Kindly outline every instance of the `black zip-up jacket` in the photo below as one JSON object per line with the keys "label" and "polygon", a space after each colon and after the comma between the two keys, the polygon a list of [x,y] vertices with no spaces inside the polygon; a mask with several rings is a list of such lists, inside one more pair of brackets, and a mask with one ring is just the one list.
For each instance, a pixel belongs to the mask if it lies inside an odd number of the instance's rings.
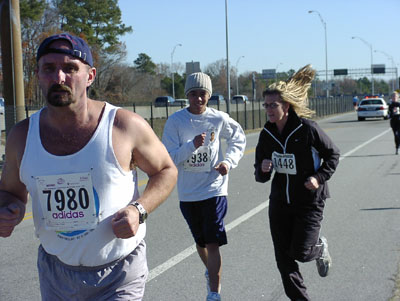
{"label": "black zip-up jacket", "polygon": [[400,115],[394,113],[395,108],[399,108],[400,110],[400,102],[392,102],[389,106],[388,108],[389,116],[391,119],[390,123],[392,128],[394,128],[394,126],[398,127],[399,123]]}
{"label": "black zip-up jacket", "polygon": [[[338,164],[340,155],[339,150],[332,141],[318,125],[315,121],[301,118],[292,110],[290,110],[287,122],[281,134],[280,135],[275,124],[267,122],[260,134],[258,143],[256,148],[255,169],[255,181],[264,183],[270,180],[272,172],[264,173],[261,170],[261,164],[264,159],[271,159],[274,151],[281,154],[293,154],[295,158],[297,173],[293,175],[284,173],[275,172],[271,188],[270,199],[286,201],[287,203],[308,204],[330,197],[327,182],[335,171]],[[309,176],[314,176],[318,181],[320,186],[316,191],[312,191],[306,188],[304,184]]]}

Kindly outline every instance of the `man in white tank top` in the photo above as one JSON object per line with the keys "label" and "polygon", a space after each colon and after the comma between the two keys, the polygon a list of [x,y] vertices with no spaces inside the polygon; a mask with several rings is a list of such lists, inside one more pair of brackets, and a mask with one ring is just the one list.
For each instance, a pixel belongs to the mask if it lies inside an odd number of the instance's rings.
{"label": "man in white tank top", "polygon": [[[31,199],[36,233],[40,240],[38,266],[42,300],[142,300],[146,278],[148,273],[144,239],[146,217],[168,197],[176,182],[177,170],[165,148],[144,119],[134,113],[113,106],[105,102],[88,99],[87,90],[94,81],[96,74],[89,46],[81,38],[68,34],[58,34],[49,37],[42,42],[37,53],[37,74],[40,86],[47,101],[47,106],[27,119],[16,124],[7,136],[6,157],[0,181],[0,237],[9,237],[24,217],[29,194]],[[149,180],[142,196],[138,196],[135,165],[148,174]]]}

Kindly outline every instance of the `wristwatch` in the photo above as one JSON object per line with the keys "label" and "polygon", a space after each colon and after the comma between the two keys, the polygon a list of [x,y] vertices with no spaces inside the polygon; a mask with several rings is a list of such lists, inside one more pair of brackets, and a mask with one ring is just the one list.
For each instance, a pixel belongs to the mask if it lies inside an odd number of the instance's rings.
{"label": "wristwatch", "polygon": [[147,218],[148,214],[144,208],[141,204],[135,201],[136,202],[129,204],[133,206],[138,210],[139,214],[139,224],[145,223],[144,222]]}

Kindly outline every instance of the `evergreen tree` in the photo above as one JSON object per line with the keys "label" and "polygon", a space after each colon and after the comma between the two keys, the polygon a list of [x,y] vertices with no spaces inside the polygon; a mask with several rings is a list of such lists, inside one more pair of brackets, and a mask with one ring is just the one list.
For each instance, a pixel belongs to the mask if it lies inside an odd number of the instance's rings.
{"label": "evergreen tree", "polygon": [[61,21],[62,31],[71,32],[84,35],[90,45],[96,45],[101,49],[109,53],[115,52],[120,45],[118,37],[127,33],[132,32],[132,27],[123,25],[121,18],[121,13],[117,0],[83,0],[79,1],[71,0],[54,0],[53,3],[58,9],[61,16]]}
{"label": "evergreen tree", "polygon": [[151,57],[144,53],[140,53],[138,56],[138,58],[134,61],[135,69],[140,72],[149,74],[154,75],[156,74],[156,70],[157,66],[151,59]]}

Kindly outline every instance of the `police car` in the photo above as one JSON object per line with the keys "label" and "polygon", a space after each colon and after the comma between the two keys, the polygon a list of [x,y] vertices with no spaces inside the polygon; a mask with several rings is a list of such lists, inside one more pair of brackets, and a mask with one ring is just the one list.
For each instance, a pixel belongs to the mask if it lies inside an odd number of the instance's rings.
{"label": "police car", "polygon": [[358,121],[362,121],[366,119],[367,118],[381,118],[385,119],[385,120],[389,118],[388,106],[385,100],[382,98],[374,96],[370,96],[361,100],[358,105],[357,110]]}

